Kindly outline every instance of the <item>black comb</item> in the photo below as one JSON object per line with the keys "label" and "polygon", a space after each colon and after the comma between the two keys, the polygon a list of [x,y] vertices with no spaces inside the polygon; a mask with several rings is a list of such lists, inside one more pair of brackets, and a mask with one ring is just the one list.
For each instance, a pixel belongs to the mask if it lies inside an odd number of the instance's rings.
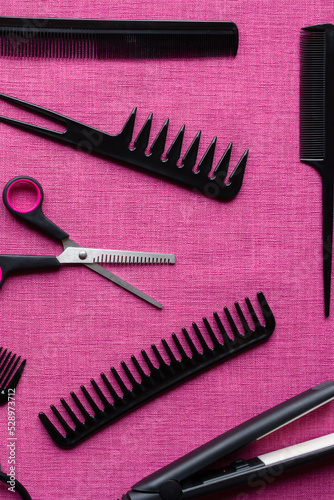
{"label": "black comb", "polygon": [[234,22],[206,21],[166,21],[144,20],[109,20],[87,19],[65,19],[6,17],[0,17],[0,55],[12,57],[83,58],[96,58],[100,59],[123,58],[197,57],[212,56],[235,56],[238,48],[238,29]]}
{"label": "black comb", "polygon": [[[123,395],[119,395],[104,373],[101,373],[104,389],[103,391],[92,378],[91,382],[93,391],[103,405],[103,409],[100,409],[86,388],[81,385],[81,390],[85,400],[89,404],[90,411],[86,410],[85,406],[75,393],[71,392],[72,402],[82,415],[84,420],[80,420],[76,414],[64,399],[60,400],[63,408],[70,418],[74,425],[68,423],[55,406],[51,405],[51,410],[65,431],[65,435],[60,433],[44,412],[38,415],[56,445],[66,448],[74,446],[105,426],[111,423],[165,391],[202,371],[212,366],[268,339],[274,331],[275,321],[273,314],[262,292],[258,292],[258,299],[266,324],[262,326],[248,298],[245,299],[250,315],[254,324],[254,330],[250,327],[238,303],[235,303],[236,311],[244,331],[241,334],[228,309],[224,308],[225,314],[233,335],[228,335],[217,313],[214,314],[215,325],[219,330],[223,343],[218,339],[206,318],[203,318],[204,325],[214,347],[209,347],[196,323],[192,325],[196,336],[200,343],[202,352],[197,349],[185,327],[182,331],[184,338],[192,353],[189,357],[176,335],[172,335],[173,342],[180,356],[180,360],[176,359],[166,340],[162,339],[163,352],[168,356],[170,362],[166,363],[156,346],[152,344],[152,350],[159,366],[155,367],[145,350],[141,351],[143,360],[149,371],[147,375],[134,355],[131,358],[135,372],[140,378],[140,383],[136,380],[125,362],[121,363],[124,373],[132,388],[128,388],[115,368],[110,369]],[[114,401],[110,403],[110,396]]]}
{"label": "black comb", "polygon": [[200,138],[200,132],[198,132],[184,156],[180,161],[185,126],[182,126],[164,158],[163,154],[165,149],[168,125],[167,119],[148,151],[148,148],[153,114],[150,114],[132,146],[132,141],[136,112],[136,108],[134,108],[121,132],[116,135],[111,135],[44,108],[1,93],[0,99],[27,110],[60,123],[66,127],[65,132],[59,132],[6,117],[0,115],[0,121],[12,126],[61,143],[69,145],[83,151],[125,163],[179,183],[202,193],[208,197],[223,200],[229,200],[236,196],[242,185],[248,154],[247,149],[230,176],[228,183],[224,182],[226,178],[231,156],[232,144],[230,143],[211,175],[216,143],[216,136],[212,141],[207,150],[198,164],[196,172],[192,171],[196,163]]}
{"label": "black comb", "polygon": [[312,166],[320,173],[322,180],[323,226],[322,232],[323,242],[323,263],[325,310],[325,316],[329,316],[330,306],[333,224],[333,192],[334,170],[334,36],[334,26],[329,24],[304,27],[301,36],[301,61],[300,84],[300,161]]}
{"label": "black comb", "polygon": [[26,362],[25,358],[20,364],[21,356],[17,356],[16,354],[9,351],[0,346],[0,405],[8,404],[9,394],[9,390],[14,390],[16,387],[21,377]]}

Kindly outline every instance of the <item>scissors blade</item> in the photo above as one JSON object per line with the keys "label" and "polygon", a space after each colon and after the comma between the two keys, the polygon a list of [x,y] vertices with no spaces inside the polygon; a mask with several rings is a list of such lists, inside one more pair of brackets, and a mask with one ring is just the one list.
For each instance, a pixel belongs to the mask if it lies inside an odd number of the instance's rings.
{"label": "scissors blade", "polygon": [[[81,261],[82,264],[93,271],[126,290],[144,300],[154,306],[160,309],[164,306],[154,299],[117,276],[106,269],[97,263],[88,264]],[[71,247],[80,248],[84,248],[69,238],[67,238],[62,240],[64,250]]]}
{"label": "scissors blade", "polygon": [[97,263],[126,264],[174,264],[176,260],[175,255],[171,254],[148,252],[127,251],[119,250],[96,249],[88,248],[80,248],[80,249],[69,247],[59,256],[57,257],[60,263],[65,264],[81,264],[86,263],[90,264]]}

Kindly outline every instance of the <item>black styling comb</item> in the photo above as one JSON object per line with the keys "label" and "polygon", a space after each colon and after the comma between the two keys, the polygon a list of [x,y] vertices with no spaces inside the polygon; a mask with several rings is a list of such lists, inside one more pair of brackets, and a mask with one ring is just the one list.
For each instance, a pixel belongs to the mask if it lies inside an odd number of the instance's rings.
{"label": "black styling comb", "polygon": [[324,281],[325,315],[329,316],[330,306],[333,224],[333,190],[334,168],[334,39],[334,26],[329,24],[304,27],[301,33],[301,61],[300,84],[300,161],[312,166],[320,173],[322,180],[323,226],[322,232],[323,246],[323,271]]}
{"label": "black styling comb", "polygon": [[199,131],[181,161],[180,157],[185,127],[183,125],[164,157],[167,133],[169,121],[166,121],[148,151],[148,147],[153,114],[149,115],[143,127],[132,145],[132,139],[136,114],[136,108],[134,108],[121,132],[116,135],[111,135],[44,108],[1,93],[0,99],[36,114],[58,122],[66,127],[65,132],[59,132],[6,117],[0,115],[0,121],[12,126],[61,143],[69,145],[79,150],[122,162],[179,183],[202,193],[208,197],[223,200],[230,200],[236,196],[242,185],[248,154],[247,149],[230,176],[228,183],[224,182],[226,178],[231,156],[232,144],[230,143],[211,175],[216,143],[216,136],[212,141],[197,167],[197,172],[193,171],[197,159],[200,137]]}
{"label": "black styling comb", "polygon": [[23,372],[26,361],[27,360],[23,359],[20,364],[21,357],[7,350],[0,346],[0,405],[8,404],[9,396],[9,391],[15,389],[20,379]]}
{"label": "black styling comb", "polygon": [[120,397],[104,373],[101,373],[104,389],[103,391],[94,380],[91,380],[92,388],[102,404],[103,409],[99,408],[85,387],[81,386],[82,393],[91,410],[87,410],[76,394],[71,391],[72,402],[82,415],[84,420],[80,420],[65,400],[60,400],[63,408],[74,424],[74,428],[65,420],[55,406],[51,405],[51,410],[65,431],[65,435],[60,433],[44,412],[38,415],[56,445],[66,448],[74,446],[105,426],[111,423],[165,391],[212,366],[262,342],[268,339],[274,331],[275,321],[273,314],[262,292],[258,292],[258,299],[266,324],[262,326],[248,298],[245,299],[249,312],[255,327],[251,329],[238,303],[234,304],[244,332],[240,333],[228,309],[224,308],[225,315],[234,335],[228,335],[217,313],[213,314],[216,325],[222,338],[222,343],[216,336],[207,319],[203,318],[204,325],[211,340],[213,347],[209,347],[195,322],[192,326],[203,351],[198,351],[185,328],[182,329],[184,339],[190,348],[192,355],[187,355],[176,335],[172,333],[172,340],[180,356],[180,360],[176,359],[166,340],[162,339],[163,350],[168,356],[170,362],[166,363],[156,346],[152,344],[152,350],[159,366],[154,366],[145,350],[141,351],[143,360],[149,371],[149,375],[145,373],[135,356],[130,357],[136,373],[140,378],[140,383],[136,380],[125,362],[121,363],[124,373],[132,388],[128,389],[115,367],[110,369],[123,395]]}
{"label": "black styling comb", "polygon": [[9,17],[0,17],[0,55],[12,57],[83,58],[96,58],[100,59],[125,58],[195,57],[214,56],[235,56],[238,49],[238,29],[234,22],[214,21],[167,21],[145,20],[110,20],[88,19],[64,19]]}

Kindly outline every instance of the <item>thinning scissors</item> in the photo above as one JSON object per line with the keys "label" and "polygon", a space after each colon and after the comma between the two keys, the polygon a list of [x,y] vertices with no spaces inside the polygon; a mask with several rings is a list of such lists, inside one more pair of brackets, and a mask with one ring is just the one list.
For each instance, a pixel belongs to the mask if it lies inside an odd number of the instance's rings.
{"label": "thinning scissors", "polygon": [[[175,264],[175,255],[159,253],[85,248],[69,238],[69,235],[45,216],[42,210],[44,195],[42,187],[38,181],[28,176],[19,176],[10,180],[6,185],[3,191],[3,201],[7,209],[18,218],[62,243],[64,251],[58,256],[20,255],[0,255],[0,287],[11,272],[22,270],[33,270],[47,267],[57,269],[63,264],[80,264],[85,266],[158,308],[163,308],[161,304],[141,291],[104,268],[98,263],[131,264]],[[25,186],[32,187],[36,195],[36,199],[33,205],[27,209],[16,208],[11,197],[14,188]]]}

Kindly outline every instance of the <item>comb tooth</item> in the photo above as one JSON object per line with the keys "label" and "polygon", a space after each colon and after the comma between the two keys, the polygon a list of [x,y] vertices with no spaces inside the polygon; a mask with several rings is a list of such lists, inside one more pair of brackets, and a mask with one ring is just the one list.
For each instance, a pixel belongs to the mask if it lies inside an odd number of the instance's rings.
{"label": "comb tooth", "polygon": [[128,393],[129,391],[124,383],[117,370],[113,367],[111,369],[112,373],[121,389],[124,395]]}
{"label": "comb tooth", "polygon": [[155,344],[152,344],[151,346],[153,351],[160,366],[162,366],[166,364],[160,353]]}
{"label": "comb tooth", "polygon": [[56,443],[64,445],[67,441],[65,436],[63,436],[49,419],[44,412],[39,412],[39,417],[45,428],[51,437]]}
{"label": "comb tooth", "polygon": [[60,413],[54,405],[49,406],[56,417],[63,427],[67,434],[73,432],[73,430],[62,416]]}
{"label": "comb tooth", "polygon": [[141,350],[141,353],[151,373],[155,370],[155,368],[150,359],[145,350]]}
{"label": "comb tooth", "polygon": [[243,337],[240,333],[232,317],[228,308],[226,307],[224,307],[224,311],[228,321],[231,327],[232,331],[233,334],[235,338],[239,338],[242,339]]}
{"label": "comb tooth", "polygon": [[91,383],[95,391],[104,405],[105,408],[110,407],[111,407],[111,405],[107,398],[106,398],[104,394],[94,379],[91,379]]}
{"label": "comb tooth", "polygon": [[227,333],[217,313],[215,311],[214,316],[214,317],[221,333],[224,341],[224,344],[228,344],[227,345],[231,344],[231,340],[227,334]]}
{"label": "comb tooth", "polygon": [[61,398],[60,400],[62,405],[68,414],[75,425],[76,427],[82,425],[82,423],[67,403],[64,398]]}
{"label": "comb tooth", "polygon": [[230,143],[226,149],[219,162],[214,170],[214,179],[217,178],[224,180],[226,178],[230,162],[232,149],[232,143]]}
{"label": "comb tooth", "polygon": [[167,153],[167,158],[170,163],[172,163],[176,164],[177,160],[180,158],[183,141],[185,128],[185,124],[184,126],[183,124],[178,133],[170,147]]}
{"label": "comb tooth", "polygon": [[2,362],[5,357],[7,353],[7,349],[5,349],[2,354],[0,360],[0,371],[2,370],[6,363],[6,359],[4,362]]}
{"label": "comb tooth", "polygon": [[246,297],[245,300],[250,313],[256,329],[261,328],[261,325],[259,320],[251,303],[248,297]]}
{"label": "comb tooth", "polygon": [[121,365],[122,367],[132,386],[133,387],[137,386],[138,385],[137,381],[136,381],[127,365],[123,360],[121,363]]}
{"label": "comb tooth", "polygon": [[209,334],[211,340],[215,348],[217,348],[222,345],[219,341],[214,333],[210,324],[206,317],[204,317],[203,320],[205,326]]}
{"label": "comb tooth", "polygon": [[142,380],[144,380],[147,376],[143,370],[137,359],[133,354],[131,357],[131,358],[134,365],[136,369]]}
{"label": "comb tooth", "polygon": [[212,141],[207,150],[203,156],[198,166],[198,170],[201,175],[204,176],[208,176],[212,168],[215,149],[216,147],[217,137],[214,137]]}
{"label": "comb tooth", "polygon": [[91,419],[91,417],[90,415],[82,404],[78,397],[77,396],[74,392],[70,392],[71,396],[82,414],[85,420],[87,420]]}
{"label": "comb tooth", "polygon": [[192,323],[192,325],[197,337],[198,338],[203,349],[203,351],[208,351],[209,349],[209,348],[198,326],[196,323]]}
{"label": "comb tooth", "polygon": [[165,148],[168,129],[169,123],[169,119],[167,119],[164,123],[161,129],[155,139],[151,147],[151,154],[159,158],[160,158],[163,153]]}
{"label": "comb tooth", "polygon": [[245,171],[248,155],[249,152],[247,148],[244,153],[237,165],[233,171],[229,178],[229,182],[233,182],[233,179],[239,178],[239,184],[241,185]]}
{"label": "comb tooth", "polygon": [[16,354],[12,354],[14,355],[9,358],[9,354],[6,359],[8,362],[5,367],[4,365],[4,370],[0,377],[0,382],[3,386],[4,388],[5,384],[5,377],[8,378],[8,373],[10,372],[11,375],[11,371],[10,369],[13,362],[16,356]]}
{"label": "comb tooth", "polygon": [[82,392],[86,398],[88,402],[92,408],[95,414],[97,414],[101,411],[91,396],[86,388],[82,384],[81,388]]}
{"label": "comb tooth", "polygon": [[171,361],[173,363],[177,362],[177,360],[174,355],[174,354],[170,348],[166,340],[164,339],[162,339],[162,342],[163,346]]}
{"label": "comb tooth", "polygon": [[[9,374],[8,372],[9,364],[7,367],[6,372],[8,374],[5,380],[3,382],[3,387],[7,387],[9,380],[10,382],[11,377],[15,370],[20,360],[21,356],[18,356],[16,359],[14,364],[9,372]],[[16,355],[15,353],[11,361],[13,361]]]}
{"label": "comb tooth", "polygon": [[5,371],[6,365],[12,353],[10,352],[12,351],[10,351],[5,358],[0,368],[0,371],[5,370],[1,375],[0,380],[1,381],[6,373],[6,369]]}
{"label": "comb tooth", "polygon": [[196,135],[189,148],[185,154],[182,160],[182,165],[184,169],[189,170],[191,171],[196,163],[199,145],[201,133],[201,131],[199,131]]}
{"label": "comb tooth", "polygon": [[120,397],[114,389],[110,382],[104,373],[101,373],[101,377],[107,388],[112,396],[114,400],[114,403],[122,399]]}
{"label": "comb tooth", "polygon": [[124,143],[128,145],[131,141],[133,134],[134,127],[135,123],[137,108],[135,107],[132,111],[122,130],[119,135],[119,137]]}
{"label": "comb tooth", "polygon": [[172,338],[176,346],[176,347],[181,355],[182,360],[184,360],[189,359],[188,355],[187,355],[182,346],[178,338],[174,332],[172,335]]}
{"label": "comb tooth", "polygon": [[136,150],[143,151],[147,148],[149,140],[152,121],[153,115],[151,112],[144,125],[138,135],[136,139],[134,144]]}
{"label": "comb tooth", "polygon": [[190,348],[192,353],[194,356],[198,356],[199,353],[191,338],[189,334],[185,328],[182,328],[182,332]]}
{"label": "comb tooth", "polygon": [[260,290],[257,294],[258,300],[264,317],[266,322],[266,326],[271,326],[271,328],[274,328],[275,324],[275,320],[272,312],[263,293]]}
{"label": "comb tooth", "polygon": [[238,302],[235,302],[235,305],[237,312],[242,324],[245,331],[245,334],[248,334],[252,332],[252,331],[244,315]]}
{"label": "comb tooth", "polygon": [[261,326],[261,332],[264,332],[270,335],[274,332],[276,324],[276,321],[274,316],[265,298],[264,294],[261,291],[257,294],[263,316],[265,319],[265,327]]}

